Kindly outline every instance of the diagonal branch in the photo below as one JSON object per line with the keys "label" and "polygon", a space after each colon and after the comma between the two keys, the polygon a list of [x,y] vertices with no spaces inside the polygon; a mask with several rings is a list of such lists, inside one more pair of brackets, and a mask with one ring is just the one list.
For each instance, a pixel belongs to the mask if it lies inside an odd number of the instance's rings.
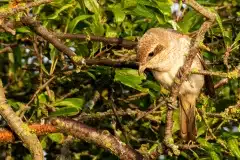
{"label": "diagonal branch", "polygon": [[67,55],[71,60],[74,64],[75,62],[73,59],[73,58],[76,54],[69,48],[65,45],[59,40],[58,40],[56,36],[55,36],[51,33],[37,21],[34,21],[32,17],[26,16],[21,18],[21,22],[25,25],[28,26],[39,35],[45,39],[53,45],[60,51]]}
{"label": "diagonal branch", "polygon": [[21,120],[7,103],[7,100],[4,93],[5,92],[3,87],[2,84],[1,79],[0,82],[0,113],[5,120],[6,120],[8,124],[11,128],[19,137],[27,147],[30,151],[34,159],[35,160],[43,160],[43,152],[41,144],[38,139],[36,135],[31,133],[30,130],[26,124]]}
{"label": "diagonal branch", "polygon": [[100,131],[83,124],[73,120],[69,119],[60,118],[56,118],[51,120],[50,120],[53,126],[55,126],[60,130],[69,134],[73,135],[74,137],[82,139],[88,142],[92,142],[108,150],[119,157],[120,159],[125,160],[141,160],[146,159],[139,153],[133,149],[129,146],[125,144],[118,139],[112,135],[107,131]]}

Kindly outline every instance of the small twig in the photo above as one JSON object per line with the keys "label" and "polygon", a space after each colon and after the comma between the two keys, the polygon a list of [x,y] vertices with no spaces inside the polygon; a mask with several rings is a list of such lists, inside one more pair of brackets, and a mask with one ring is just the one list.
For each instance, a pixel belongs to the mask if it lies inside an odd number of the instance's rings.
{"label": "small twig", "polygon": [[1,50],[0,49],[0,54],[2,54],[8,52],[12,52],[12,51],[11,47],[7,46],[9,47],[6,47]]}
{"label": "small twig", "polygon": [[230,78],[235,79],[240,77],[240,70],[236,69],[232,71],[227,73],[221,72],[215,72],[204,70],[194,70],[190,72],[193,74],[195,74],[208,75],[216,76],[226,78],[232,79]]}
{"label": "small twig", "polygon": [[106,66],[115,67],[121,68],[123,67],[136,69],[138,68],[138,64],[137,62],[129,61],[122,61],[107,59],[86,59],[82,62],[84,63],[80,63],[80,61],[78,64],[94,65],[102,65]]}
{"label": "small twig", "polygon": [[35,92],[30,100],[26,105],[27,106],[29,106],[33,101],[40,91],[41,91],[47,86],[48,86],[51,81],[57,77],[54,76],[50,78],[50,79],[37,89],[37,91]]}
{"label": "small twig", "polygon": [[182,150],[188,150],[194,148],[198,148],[201,146],[197,144],[188,145],[190,144],[182,144],[184,145],[179,145],[179,148]]}
{"label": "small twig", "polygon": [[125,40],[121,38],[112,38],[100,36],[89,35],[77,34],[71,34],[67,33],[65,34],[59,33],[55,33],[54,35],[61,39],[76,39],[86,41],[94,41],[103,42],[107,44],[114,44],[122,46],[128,48],[133,48],[137,46],[137,42],[128,40]]}
{"label": "small twig", "polygon": [[118,124],[119,124],[119,126],[122,131],[124,137],[127,144],[129,145],[129,142],[127,134],[125,129],[122,124],[118,115],[117,114],[116,105],[115,105],[113,97],[111,95],[110,100],[110,105],[112,109],[113,112]]}
{"label": "small twig", "polygon": [[225,78],[221,80],[214,85],[214,89],[220,88],[221,87],[229,82],[229,79],[227,78]]}
{"label": "small twig", "polygon": [[34,54],[35,54],[38,60],[39,64],[39,75],[40,87],[42,85],[43,81],[43,75],[42,64],[43,66],[42,59],[42,53],[43,52],[39,53],[38,44],[37,46],[38,43],[37,38],[35,35],[33,39],[34,40],[33,45],[34,50]]}
{"label": "small twig", "polygon": [[66,98],[71,96],[79,91],[79,89],[77,88],[73,88],[75,89],[69,90],[71,91],[61,96],[57,101],[61,101]]}
{"label": "small twig", "polygon": [[4,22],[0,22],[0,28],[4,29],[5,31],[11,33],[13,35],[17,34],[15,33],[17,32],[13,29],[9,27],[8,28],[8,24],[7,26]]}
{"label": "small twig", "polygon": [[[105,112],[90,113],[92,114],[83,113],[76,118],[75,119],[75,120],[80,121],[97,120],[101,120],[110,116],[113,116],[114,114],[112,110],[109,110]],[[127,110],[123,110],[119,109],[116,111],[116,114],[119,116],[134,116],[134,117],[138,115],[143,115],[147,112],[138,110],[132,110],[128,108]],[[158,119],[153,116],[149,114],[147,114],[147,115],[143,117],[143,118],[156,123],[160,123],[160,119]]]}
{"label": "small twig", "polygon": [[49,3],[53,1],[51,0],[38,0],[38,1],[27,3],[24,5],[20,4],[13,8],[10,8],[4,11],[5,12],[0,12],[0,19],[8,17],[20,12],[33,7],[40,6],[38,5]]}

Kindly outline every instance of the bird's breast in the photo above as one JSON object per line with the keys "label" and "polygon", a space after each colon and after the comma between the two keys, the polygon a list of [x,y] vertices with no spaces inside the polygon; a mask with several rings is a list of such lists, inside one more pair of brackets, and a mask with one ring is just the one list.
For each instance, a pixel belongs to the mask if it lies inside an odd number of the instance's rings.
{"label": "bird's breast", "polygon": [[[175,77],[180,67],[183,65],[183,60],[179,59],[178,63],[176,63],[172,64],[172,68],[171,66],[170,70],[166,71],[154,71],[152,72],[156,80],[158,80],[164,87],[169,88],[173,83]],[[180,62],[181,60],[182,62]]]}

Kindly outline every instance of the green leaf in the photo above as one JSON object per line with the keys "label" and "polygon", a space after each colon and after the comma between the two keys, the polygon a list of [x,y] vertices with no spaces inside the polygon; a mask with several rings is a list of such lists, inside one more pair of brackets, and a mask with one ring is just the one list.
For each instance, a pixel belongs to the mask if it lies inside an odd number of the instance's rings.
{"label": "green leaf", "polygon": [[236,159],[240,159],[240,154],[239,143],[237,139],[231,137],[231,138],[228,139],[228,145],[229,149],[233,154],[234,155],[238,158]]}
{"label": "green leaf", "polygon": [[173,127],[172,132],[174,133],[180,129],[179,113],[179,109],[175,110],[174,109],[173,116]]}
{"label": "green leaf", "polygon": [[198,22],[199,18],[202,18],[196,13],[197,12],[192,10],[188,12],[184,15],[184,16],[182,20],[178,23],[178,26],[182,29],[180,30],[184,33],[188,33],[194,25]]}
{"label": "green leaf", "polygon": [[152,10],[142,5],[137,5],[137,7],[133,10],[133,14],[134,13],[139,16],[150,18],[155,18],[155,16]]}
{"label": "green leaf", "polygon": [[123,2],[123,8],[125,9],[126,8],[135,7],[137,5],[137,1],[135,0],[123,0],[122,4]]}
{"label": "green leaf", "polygon": [[239,32],[236,37],[234,41],[233,45],[237,44],[240,39],[240,32]]}
{"label": "green leaf", "polygon": [[112,27],[106,24],[106,35],[105,33],[106,37],[118,37],[118,30],[117,32],[116,28],[112,28]]}
{"label": "green leaf", "polygon": [[48,97],[46,93],[40,93],[42,94],[38,95],[38,99],[39,103],[41,103],[45,104],[47,101],[47,97]]}
{"label": "green leaf", "polygon": [[58,143],[62,143],[64,140],[64,135],[61,133],[50,133],[52,134],[48,134],[48,137],[54,142]]}
{"label": "green leaf", "polygon": [[45,136],[41,139],[40,143],[41,141],[41,145],[44,150],[47,146],[47,142],[48,144],[47,140],[47,136]]}
{"label": "green leaf", "polygon": [[212,160],[220,160],[220,159],[217,153],[213,151],[211,151],[210,154]]}
{"label": "green leaf", "polygon": [[167,1],[163,2],[159,1],[154,1],[157,3],[157,7],[162,14],[166,16],[171,16],[171,9],[172,1]]}
{"label": "green leaf", "polygon": [[98,2],[95,0],[84,0],[84,3],[88,10],[95,13],[99,14],[100,10],[100,8]]}
{"label": "green leaf", "polygon": [[55,12],[53,12],[55,13],[51,15],[47,18],[50,19],[57,19],[58,18],[60,13],[67,9],[74,6],[72,5],[74,4],[65,4],[67,5],[63,5],[63,7],[62,7]]}
{"label": "green leaf", "polygon": [[110,10],[113,12],[114,16],[114,21],[118,24],[123,22],[125,18],[125,14],[122,8],[120,3],[113,5],[109,5]]}
{"label": "green leaf", "polygon": [[63,100],[55,103],[54,106],[63,106],[81,109],[84,103],[84,99],[82,98],[67,98]]}
{"label": "green leaf", "polygon": [[31,33],[30,29],[27,27],[20,27],[16,29],[16,33]]}
{"label": "green leaf", "polygon": [[160,87],[160,86],[157,82],[148,80],[146,82],[142,83],[142,86],[149,88],[157,92],[159,92],[161,88]]}
{"label": "green leaf", "polygon": [[55,112],[51,112],[50,115],[51,116],[71,116],[75,115],[79,113],[79,109],[75,107],[65,107],[61,108],[56,109],[56,111]]}
{"label": "green leaf", "polygon": [[232,38],[228,37],[232,35],[228,34],[228,32],[224,29],[221,18],[217,13],[216,15],[216,19],[217,21],[223,36],[224,43],[226,48],[229,46],[231,39]]}
{"label": "green leaf", "polygon": [[93,16],[90,15],[82,15],[75,17],[70,23],[68,29],[71,34],[79,22],[89,18]]}
{"label": "green leaf", "polygon": [[45,74],[49,75],[49,73],[45,67],[45,65],[44,64],[40,64],[42,65],[40,66],[42,70],[43,70]]}
{"label": "green leaf", "polygon": [[201,146],[207,149],[208,150],[212,150],[210,151],[214,150],[214,149],[213,145],[206,140],[207,139],[202,138],[198,138],[197,141],[200,145]]}
{"label": "green leaf", "polygon": [[137,70],[131,69],[117,69],[116,68],[115,73],[114,81],[118,81],[125,85],[140,91],[144,92],[148,92],[149,90],[147,88],[143,88],[140,84],[141,84],[143,79],[144,80],[147,78],[143,75],[139,75]]}

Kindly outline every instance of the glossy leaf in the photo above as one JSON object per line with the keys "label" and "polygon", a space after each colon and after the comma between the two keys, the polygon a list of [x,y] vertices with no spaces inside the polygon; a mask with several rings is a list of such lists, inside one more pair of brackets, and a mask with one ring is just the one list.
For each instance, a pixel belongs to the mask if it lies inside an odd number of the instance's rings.
{"label": "glossy leaf", "polygon": [[147,88],[143,88],[140,84],[141,84],[143,79],[144,80],[147,78],[143,75],[139,75],[137,70],[129,69],[117,69],[116,68],[115,73],[114,81],[118,81],[125,85],[140,91],[144,92],[148,92],[148,89]]}
{"label": "glossy leaf", "polygon": [[81,109],[84,103],[84,99],[80,98],[67,98],[63,100],[55,103],[54,106],[63,106],[73,108]]}
{"label": "glossy leaf", "polygon": [[93,16],[90,15],[80,15],[78,16],[71,21],[68,27],[69,32],[72,33],[73,33],[74,30],[78,23],[82,21],[91,17]]}
{"label": "glossy leaf", "polygon": [[56,109],[56,111],[50,113],[49,115],[54,117],[57,116],[73,116],[79,113],[79,108],[73,107],[64,107]]}
{"label": "glossy leaf", "polygon": [[58,143],[62,143],[64,140],[64,135],[61,133],[50,133],[52,134],[48,134],[48,137],[54,142]]}

